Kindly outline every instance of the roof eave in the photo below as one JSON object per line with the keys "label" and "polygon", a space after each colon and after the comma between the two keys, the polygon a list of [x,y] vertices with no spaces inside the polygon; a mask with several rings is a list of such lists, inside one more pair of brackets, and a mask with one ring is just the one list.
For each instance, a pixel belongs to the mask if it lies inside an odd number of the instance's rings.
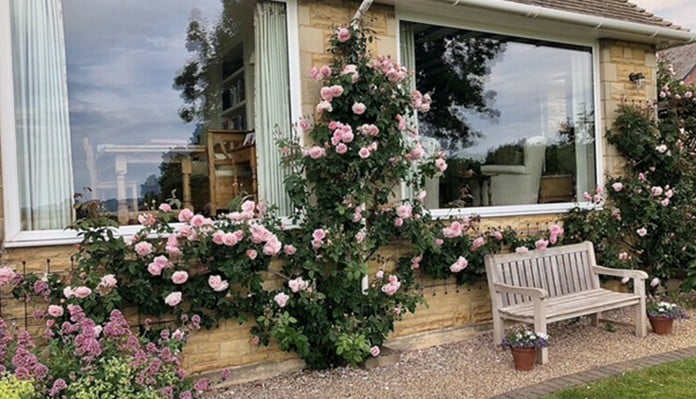
{"label": "roof eave", "polygon": [[[600,37],[628,40],[655,45],[660,48],[670,47],[689,43],[696,42],[696,34],[687,31],[664,27],[619,20],[610,18],[572,12],[518,3],[502,0],[426,0],[431,2],[448,4],[454,6],[472,7],[519,15],[534,19],[543,19],[587,27],[596,31]],[[396,0],[390,3],[398,3],[400,0]]]}

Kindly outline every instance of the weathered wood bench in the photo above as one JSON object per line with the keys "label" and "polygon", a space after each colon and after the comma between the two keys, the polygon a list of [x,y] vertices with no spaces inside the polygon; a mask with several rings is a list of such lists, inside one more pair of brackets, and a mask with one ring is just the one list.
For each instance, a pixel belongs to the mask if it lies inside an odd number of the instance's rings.
{"label": "weathered wood bench", "polygon": [[[547,323],[575,318],[580,316],[591,315],[592,326],[597,326],[600,312],[634,305],[635,334],[640,337],[646,336],[645,281],[648,276],[644,271],[606,268],[596,264],[594,249],[591,241],[582,243],[555,247],[544,250],[531,250],[525,253],[494,254],[485,256],[486,271],[491,297],[494,334],[494,341],[499,344],[504,336],[504,320],[534,324],[535,331],[547,333]],[[600,288],[599,275],[633,278],[634,293],[622,293]],[[544,347],[538,355],[537,361],[542,364],[548,362],[548,351]]]}

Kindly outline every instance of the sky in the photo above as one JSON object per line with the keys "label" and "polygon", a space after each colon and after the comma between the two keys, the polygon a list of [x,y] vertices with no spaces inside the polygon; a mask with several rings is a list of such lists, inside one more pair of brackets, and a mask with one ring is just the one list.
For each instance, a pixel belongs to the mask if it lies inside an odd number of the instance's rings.
{"label": "sky", "polygon": [[681,26],[691,30],[691,32],[696,33],[696,0],[628,0],[638,6],[668,21],[673,22]]}

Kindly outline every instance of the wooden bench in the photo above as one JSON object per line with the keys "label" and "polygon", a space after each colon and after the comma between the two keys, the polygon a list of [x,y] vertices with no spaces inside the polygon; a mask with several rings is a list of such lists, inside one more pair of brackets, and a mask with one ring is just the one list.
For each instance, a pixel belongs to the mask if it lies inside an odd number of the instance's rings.
{"label": "wooden bench", "polygon": [[[640,337],[645,337],[647,330],[646,320],[645,281],[648,276],[644,271],[606,268],[596,264],[594,249],[591,241],[582,243],[555,247],[544,250],[531,250],[525,253],[494,254],[485,256],[485,263],[492,304],[492,311],[494,334],[494,341],[499,344],[504,336],[504,320],[534,324],[535,331],[547,333],[547,323],[575,318],[580,316],[591,315],[592,326],[597,326],[600,312],[634,305],[635,334]],[[634,293],[622,293],[600,288],[599,275],[633,278]],[[538,355],[537,361],[542,364],[548,362],[548,351],[544,347]]]}

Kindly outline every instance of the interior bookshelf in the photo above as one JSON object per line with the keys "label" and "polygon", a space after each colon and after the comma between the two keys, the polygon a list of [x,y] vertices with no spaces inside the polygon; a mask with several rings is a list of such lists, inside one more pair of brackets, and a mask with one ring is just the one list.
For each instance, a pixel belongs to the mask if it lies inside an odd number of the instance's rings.
{"label": "interior bookshelf", "polygon": [[223,59],[221,73],[222,84],[221,85],[221,114],[224,128],[236,130],[245,130],[247,127],[246,115],[247,105],[247,100],[245,84],[245,77],[246,75],[242,44],[241,43],[229,51]]}

